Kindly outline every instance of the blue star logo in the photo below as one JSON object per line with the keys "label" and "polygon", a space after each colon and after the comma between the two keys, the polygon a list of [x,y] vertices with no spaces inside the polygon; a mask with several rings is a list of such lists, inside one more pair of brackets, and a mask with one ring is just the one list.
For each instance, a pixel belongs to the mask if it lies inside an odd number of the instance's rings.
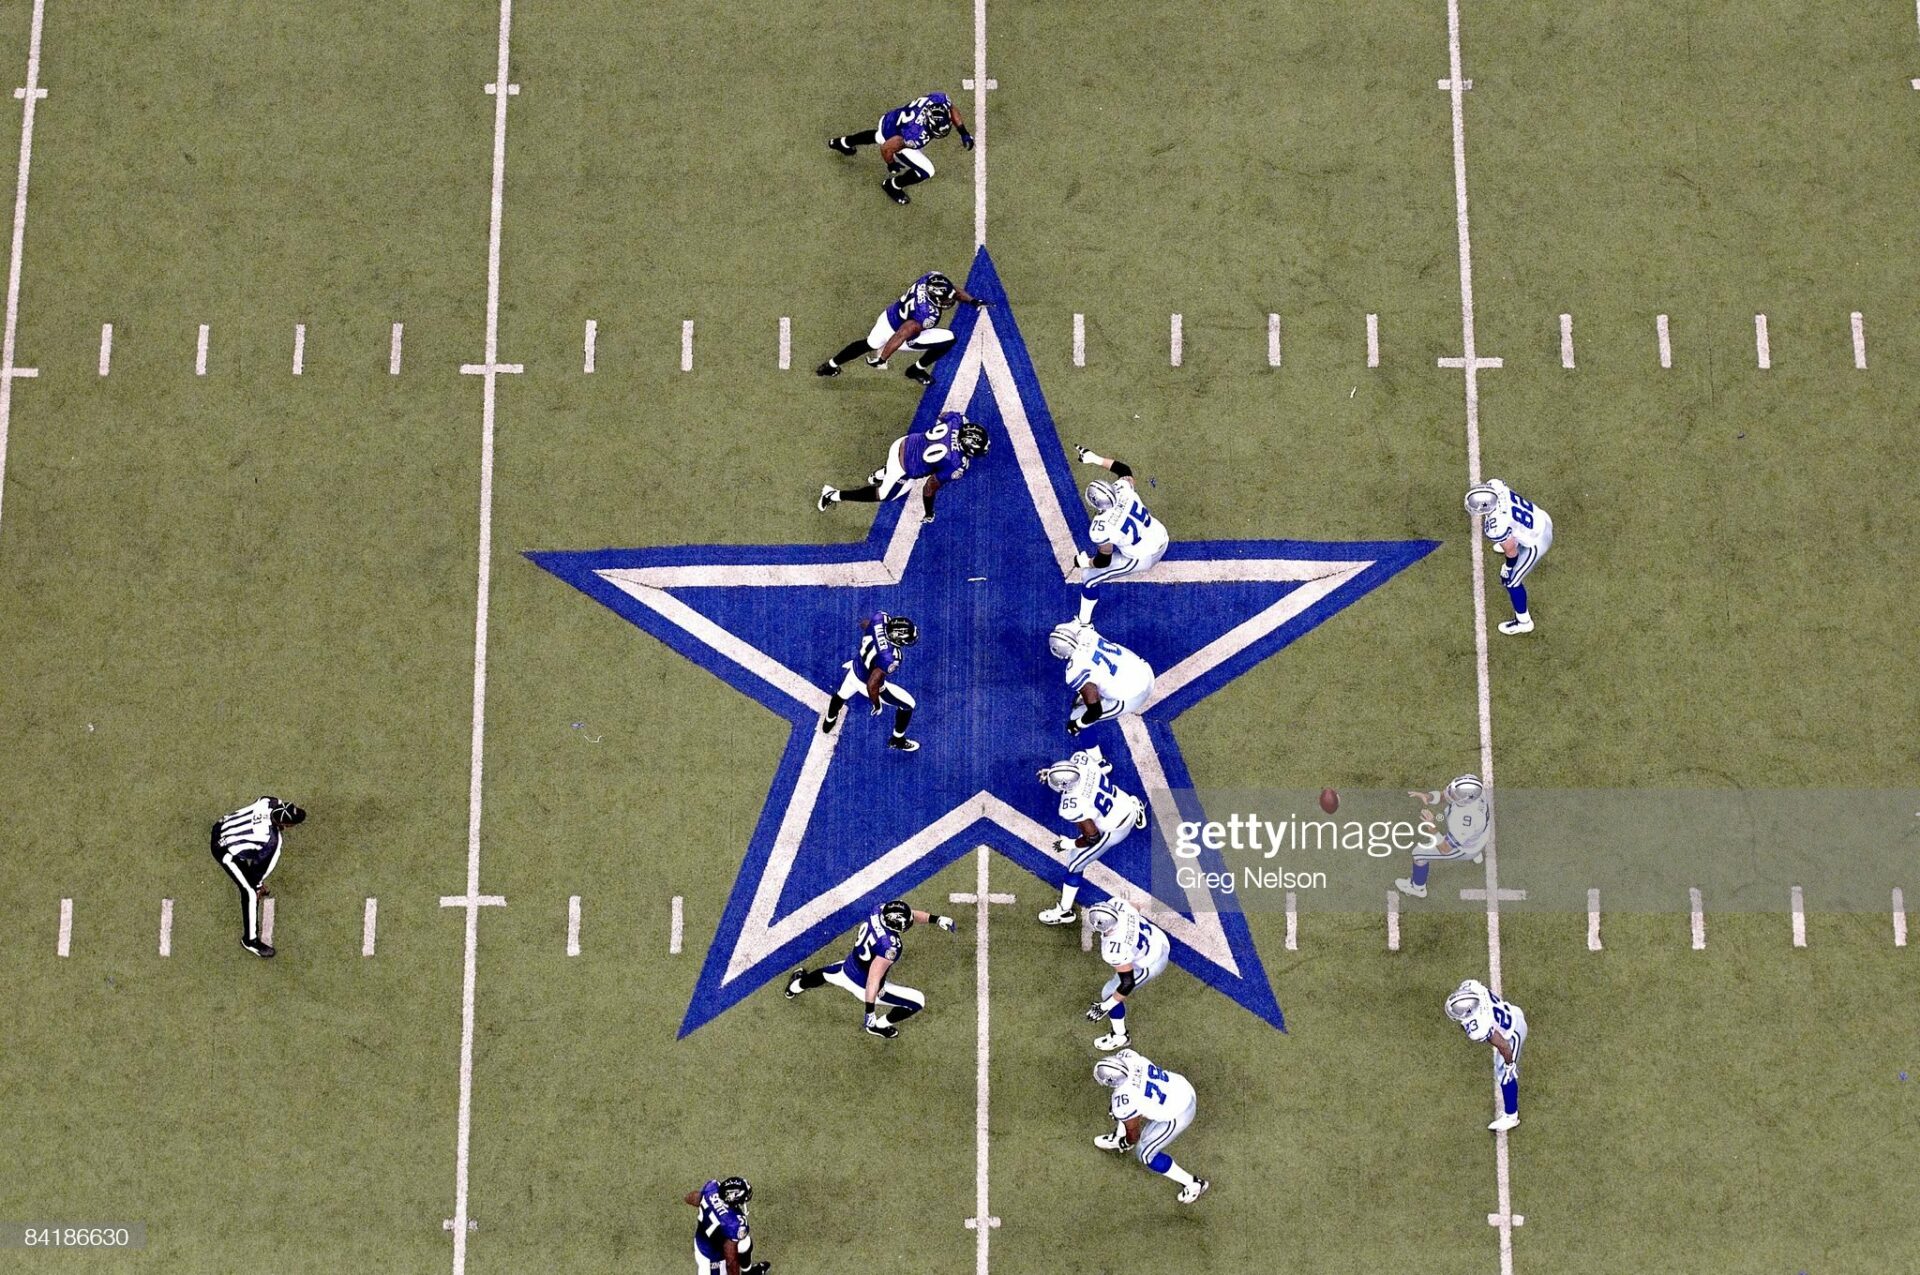
{"label": "blue star logo", "polygon": [[[881,507],[865,540],[839,546],[691,546],[530,553],[528,558],[791,722],[792,731],[681,1027],[684,1037],[843,934],[880,900],[904,895],[971,850],[990,847],[1055,887],[1065,876],[1055,795],[1036,779],[1038,767],[1096,741],[1114,764],[1113,781],[1149,801],[1155,836],[1131,836],[1088,870],[1088,896],[1128,897],[1168,930],[1177,964],[1278,1028],[1285,1023],[1242,914],[1201,887],[1176,900],[1154,899],[1152,866],[1179,821],[1200,815],[1180,792],[1192,787],[1172,725],[1181,713],[1430,553],[1438,542],[1195,541],[1180,536],[1154,570],[1105,585],[1095,622],[1102,633],[1146,657],[1158,676],[1142,713],[1095,725],[1071,742],[1063,729],[1071,695],[1046,639],[1050,628],[1076,614],[1078,572],[1072,563],[1086,520],[1069,464],[989,254],[979,249],[966,288],[995,305],[955,317],[956,347],[919,403],[914,429],[951,408],[988,427],[992,450],[939,499],[939,520],[923,526],[917,496]],[[911,729],[922,750],[906,755],[884,746],[891,713],[870,720],[856,700],[832,735],[817,724],[858,643],[857,620],[878,609],[915,619],[921,635],[894,679],[919,701]]]}

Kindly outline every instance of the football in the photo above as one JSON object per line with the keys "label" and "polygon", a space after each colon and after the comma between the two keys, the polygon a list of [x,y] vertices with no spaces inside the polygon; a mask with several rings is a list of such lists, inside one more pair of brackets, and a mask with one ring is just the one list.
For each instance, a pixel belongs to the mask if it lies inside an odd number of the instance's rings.
{"label": "football", "polygon": [[1339,798],[1335,789],[1325,787],[1320,794],[1319,803],[1323,811],[1328,814],[1334,814],[1339,808]]}

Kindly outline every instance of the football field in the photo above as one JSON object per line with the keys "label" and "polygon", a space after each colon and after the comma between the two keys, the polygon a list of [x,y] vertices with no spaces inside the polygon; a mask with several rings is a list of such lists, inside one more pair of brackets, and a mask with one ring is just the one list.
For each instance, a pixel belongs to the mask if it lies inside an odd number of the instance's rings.
{"label": "football field", "polygon": [[[894,13],[853,5],[515,0],[120,5],[0,1],[0,216],[11,207],[0,413],[0,1245],[30,1225],[141,1225],[132,1251],[7,1255],[8,1268],[190,1272],[685,1271],[702,1182],[749,1178],[754,1258],[797,1272],[1847,1273],[1920,1271],[1920,973],[1905,910],[1920,888],[1914,411],[1920,392],[1920,14],[1911,3],[1394,0],[1169,5],[955,0]],[[1067,871],[1042,767],[1093,740],[1150,812],[1082,896],[1158,896],[1175,963],[1130,1003],[1135,1049],[1193,1082],[1199,1116],[1170,1150],[1212,1187],[1199,1199],[1090,1142],[1112,1128],[1085,1011],[1109,973],[1083,927],[1038,925]],[[1332,889],[1166,894],[1179,822],[1342,792],[1351,811],[1472,772],[1514,813],[1479,863],[1438,863],[1426,899],[1396,891],[1406,858],[1331,857]],[[1071,738],[1048,633],[1079,605],[1072,553],[1088,547],[1078,444],[1126,461],[1174,546],[1146,576],[1101,589],[1096,623],[1158,670],[1144,709]],[[958,925],[913,927],[896,971],[928,1008],[880,1041],[841,991],[782,997],[789,969],[842,959],[867,911],[896,896]],[[929,270],[991,303],[947,315],[956,342],[924,390],[890,367],[811,374]],[[271,961],[241,951],[235,887],[206,852],[209,822],[267,792],[307,808],[272,876]],[[992,445],[937,501],[814,509],[822,484],[851,488],[945,408],[985,425]],[[897,680],[919,700],[906,757],[856,700],[833,736],[815,728],[870,611],[919,622]],[[936,175],[890,203],[873,150],[842,158],[822,144],[934,89],[951,95],[976,143],[930,142]],[[1551,512],[1559,539],[1527,582],[1537,629],[1521,636],[1465,492],[1498,476]],[[1468,977],[1526,1009],[1521,1125],[1495,1134],[1493,1069],[1442,1010]]]}

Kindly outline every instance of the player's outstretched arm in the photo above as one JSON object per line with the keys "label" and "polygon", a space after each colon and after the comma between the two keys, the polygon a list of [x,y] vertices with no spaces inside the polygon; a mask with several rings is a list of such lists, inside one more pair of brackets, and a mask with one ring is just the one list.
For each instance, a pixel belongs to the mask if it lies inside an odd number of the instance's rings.
{"label": "player's outstretched arm", "polygon": [[956,286],[955,293],[956,299],[962,303],[977,307],[983,307],[989,305],[988,301],[972,296],[963,289]]}
{"label": "player's outstretched arm", "polygon": [[953,918],[939,914],[934,914],[918,909],[910,909],[915,923],[930,923],[945,932],[952,933],[956,928],[956,923]]}

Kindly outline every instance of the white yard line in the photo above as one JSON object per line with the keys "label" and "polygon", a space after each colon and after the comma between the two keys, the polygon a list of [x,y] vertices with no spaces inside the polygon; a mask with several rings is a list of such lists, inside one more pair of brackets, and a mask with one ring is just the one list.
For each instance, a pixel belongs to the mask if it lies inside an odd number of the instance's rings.
{"label": "white yard line", "polygon": [[1085,315],[1077,311],[1073,316],[1072,341],[1072,363],[1074,367],[1085,367]]}
{"label": "white yard line", "polygon": [[1285,951],[1298,951],[1298,929],[1297,892],[1288,891],[1285,897],[1286,916]]}
{"label": "white yard line", "polygon": [[276,898],[269,896],[263,902],[260,936],[262,942],[270,946],[272,942],[275,923],[276,905]]}
{"label": "white yard line", "polygon": [[673,896],[671,903],[669,950],[670,955],[680,955],[683,946],[684,910],[683,896]]}
{"label": "white yard line", "polygon": [[1576,365],[1574,352],[1572,318],[1571,313],[1562,313],[1559,317],[1561,364],[1564,369],[1574,369]]}
{"label": "white yard line", "polygon": [[1902,889],[1896,886],[1892,891],[1891,900],[1894,942],[1896,947],[1907,947],[1907,917]]}
{"label": "white yard line", "polygon": [[403,335],[403,323],[396,322],[391,325],[389,361],[389,374],[396,377],[401,373],[402,365]]}
{"label": "white yard line", "polygon": [[1387,946],[1389,951],[1400,951],[1401,941],[1399,918],[1399,904],[1400,896],[1397,890],[1390,889],[1387,893],[1386,904]]}
{"label": "white yard line", "polygon": [[201,324],[198,328],[195,365],[195,375],[201,377],[206,376],[210,333],[210,324]]}
{"label": "white yard line", "polygon": [[1754,324],[1757,367],[1761,370],[1768,370],[1771,366],[1770,346],[1767,315],[1762,313],[1754,315]]}
{"label": "white yard line", "polygon": [[171,945],[173,918],[173,899],[163,897],[161,910],[158,953],[162,957],[170,957]]}
{"label": "white yard line", "polygon": [[1701,890],[1697,886],[1689,889],[1691,944],[1693,950],[1704,950],[1706,946],[1706,933]]}
{"label": "white yard line", "polygon": [[680,368],[684,373],[692,370],[693,360],[694,321],[689,319],[683,321],[681,333],[681,355]]}
{"label": "white yard line", "polygon": [[1601,932],[1600,892],[1597,888],[1590,888],[1587,893],[1588,905],[1588,932],[1587,945],[1589,951],[1601,951],[1603,947]]}
{"label": "white yard line", "polygon": [[992,84],[987,75],[987,0],[974,0],[974,70],[972,88],[975,95],[972,128],[975,140],[974,155],[975,235],[976,248],[984,246],[987,238],[987,146],[989,130],[987,120],[987,94]]}
{"label": "white yard line", "polygon": [[1866,369],[1867,360],[1863,314],[1857,311],[1851,313],[1850,320],[1854,360],[1855,369]]}
{"label": "white yard line", "polygon": [[3,493],[11,411],[12,385],[16,377],[17,328],[34,124],[38,102],[47,95],[39,80],[44,8],[44,0],[35,0],[32,13],[25,85],[14,95],[24,103],[10,250],[3,336],[0,336],[0,497]]}
{"label": "white yard line", "polygon": [[583,349],[583,373],[591,374],[596,371],[597,320],[589,319],[585,321]]}
{"label": "white yard line", "polygon": [[1672,365],[1669,316],[1663,313],[1656,316],[1657,347],[1660,368],[1670,369]]}
{"label": "white yard line", "polygon": [[791,370],[791,316],[782,316],[779,321],[778,359],[777,364],[780,371]]}
{"label": "white yard line", "polygon": [[[1452,153],[1456,199],[1456,230],[1460,285],[1462,348],[1458,361],[1442,360],[1444,366],[1459,366],[1463,371],[1469,484],[1479,484],[1482,476],[1478,375],[1482,369],[1500,366],[1499,360],[1481,357],[1477,350],[1464,117],[1464,95],[1468,88],[1462,65],[1460,0],[1447,0],[1449,77],[1443,84],[1450,101]],[[1485,570],[1484,554],[1470,547],[1479,729],[1482,779],[1495,792]],[[1512,1233],[1516,1222],[1512,1207],[1508,1133],[1495,1134],[1497,1210],[1487,1218],[1499,1231],[1499,1264],[1502,1275],[1513,1275]],[[1496,832],[1484,849],[1489,988],[1499,995],[1503,990]],[[1465,537],[1470,546],[1476,545],[1477,526]]]}
{"label": "white yard line", "polygon": [[1379,347],[1379,326],[1377,313],[1367,313],[1366,318],[1366,367],[1377,368],[1380,362]]}
{"label": "white yard line", "polygon": [[1091,924],[1090,910],[1083,908],[1081,912],[1080,940],[1082,952],[1091,952],[1093,944],[1093,932]]}
{"label": "white yard line", "polygon": [[376,947],[378,899],[370,895],[365,901],[363,917],[363,929],[361,953],[363,957],[371,957],[375,955]]}
{"label": "white yard line", "polygon": [[580,931],[581,905],[580,895],[569,896],[566,947],[566,954],[570,957],[577,957],[580,953]]}
{"label": "white yard line", "polygon": [[1793,885],[1790,892],[1792,935],[1792,943],[1795,948],[1805,948],[1807,944],[1806,939],[1806,923],[1804,897],[1802,887],[1798,885]]}
{"label": "white yard line", "polygon": [[292,361],[292,374],[296,376],[302,375],[304,370],[304,351],[306,335],[306,324],[295,324],[294,343]]}
{"label": "white yard line", "polygon": [[109,375],[111,362],[113,335],[113,326],[110,322],[102,325],[99,353],[98,376],[105,377]]}
{"label": "white yard line", "polygon": [[494,120],[491,178],[484,363],[462,366],[461,372],[482,376],[482,420],[468,817],[466,895],[442,898],[441,905],[465,907],[465,922],[454,1216],[446,1223],[453,1236],[453,1275],[464,1275],[467,1251],[478,923],[481,906],[504,905],[504,898],[480,893],[481,830],[489,604],[491,579],[493,479],[498,376],[521,369],[499,362],[499,317],[508,105],[515,93],[509,77],[512,0],[500,0],[496,69],[492,89]]}
{"label": "white yard line", "polygon": [[1279,313],[1270,313],[1268,317],[1268,365],[1275,368],[1282,366],[1281,324]]}
{"label": "white yard line", "polygon": [[1173,313],[1170,319],[1170,362],[1172,367],[1181,367],[1183,362],[1183,314]]}
{"label": "white yard line", "polygon": [[990,1213],[990,964],[989,959],[990,905],[1013,905],[1015,895],[989,893],[988,850],[984,845],[976,850],[976,890],[970,894],[956,893],[949,896],[953,903],[976,903],[976,1201],[974,1214],[964,1224],[976,1232],[976,1275],[987,1275],[989,1268],[989,1235],[1001,1220]]}
{"label": "white yard line", "polygon": [[61,898],[59,926],[57,940],[57,955],[63,959],[70,955],[73,907],[71,898]]}

